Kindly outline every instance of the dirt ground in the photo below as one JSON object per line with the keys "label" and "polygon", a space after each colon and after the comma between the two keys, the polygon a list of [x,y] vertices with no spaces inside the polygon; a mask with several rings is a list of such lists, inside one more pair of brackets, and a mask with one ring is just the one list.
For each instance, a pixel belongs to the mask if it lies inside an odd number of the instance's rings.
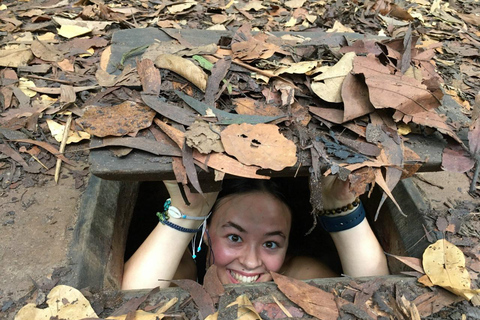
{"label": "dirt ground", "polygon": [[[41,178],[38,186],[27,188],[23,186],[4,191],[0,198],[0,207],[2,213],[0,217],[0,261],[0,306],[6,309],[12,301],[16,301],[27,294],[34,288],[35,283],[40,283],[56,269],[68,266],[67,253],[76,221],[77,210],[82,191],[75,188],[75,182],[72,176],[65,173],[57,185],[50,176]],[[412,179],[424,195],[431,209],[441,214],[446,214],[449,208],[463,201],[479,202],[468,194],[469,180],[466,175],[449,172],[439,172],[435,173],[420,173]]]}
{"label": "dirt ground", "polygon": [[0,265],[0,307],[12,300],[16,300],[27,294],[33,287],[34,281],[38,281],[52,273],[54,269],[67,265],[67,251],[73,234],[81,191],[75,187],[72,175],[64,174],[56,185],[52,177],[42,177],[39,185],[28,188],[20,186],[15,189],[3,190],[0,199]]}

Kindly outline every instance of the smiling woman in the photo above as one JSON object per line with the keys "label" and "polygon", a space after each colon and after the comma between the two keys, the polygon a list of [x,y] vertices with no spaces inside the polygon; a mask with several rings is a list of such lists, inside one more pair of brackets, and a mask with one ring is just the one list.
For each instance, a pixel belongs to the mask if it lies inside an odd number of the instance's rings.
{"label": "smiling woman", "polygon": [[[157,281],[184,278],[197,279],[196,269],[194,259],[200,248],[192,245],[191,250],[187,249],[192,238],[195,243],[196,233],[201,234],[203,242],[207,244],[206,267],[215,264],[218,276],[222,283],[240,283],[263,282],[272,280],[270,271],[277,272],[300,279],[328,277],[337,275],[317,259],[291,255],[288,251],[291,237],[292,221],[292,212],[287,202],[274,183],[269,181],[244,179],[236,181],[227,181],[217,200],[217,193],[208,193],[203,196],[190,192],[186,186],[184,191],[191,205],[186,205],[176,182],[164,182],[172,200],[165,205],[164,212],[159,214],[160,222],[125,265],[122,289],[149,288],[159,286],[164,287],[169,285],[168,281]],[[365,213],[361,204],[349,190],[348,183],[332,177],[323,180],[324,192],[324,207],[329,210],[334,208],[332,217],[323,215],[319,217],[322,226],[330,232],[342,262],[343,272],[351,276],[362,276],[388,274],[384,253],[364,217]],[[324,243],[315,243],[317,247],[322,247]]]}

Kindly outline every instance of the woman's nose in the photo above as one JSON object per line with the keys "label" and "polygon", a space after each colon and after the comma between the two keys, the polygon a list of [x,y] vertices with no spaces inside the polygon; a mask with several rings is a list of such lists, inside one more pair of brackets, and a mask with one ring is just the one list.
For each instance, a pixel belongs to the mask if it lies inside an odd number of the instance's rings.
{"label": "woman's nose", "polygon": [[242,252],[240,259],[239,259],[243,266],[249,270],[253,270],[261,266],[262,262],[260,256],[257,251],[256,247],[251,246],[251,247],[244,248],[246,249]]}

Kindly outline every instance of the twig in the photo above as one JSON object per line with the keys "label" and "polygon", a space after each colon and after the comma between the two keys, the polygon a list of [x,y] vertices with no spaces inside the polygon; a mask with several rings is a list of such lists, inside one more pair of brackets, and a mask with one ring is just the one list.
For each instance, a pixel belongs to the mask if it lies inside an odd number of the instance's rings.
{"label": "twig", "polygon": [[70,81],[57,79],[53,79],[41,76],[33,75],[26,75],[27,78],[29,78],[43,80],[55,82],[68,85],[72,85],[74,84]]}
{"label": "twig", "polygon": [[31,157],[35,160],[47,170],[48,170],[48,167],[47,167],[35,156],[31,154]]}
{"label": "twig", "polygon": [[[68,137],[68,135],[72,121],[72,113],[70,113],[65,126],[63,133],[62,141],[60,146],[59,153],[62,154],[64,152]],[[58,180],[60,172],[62,160],[58,158],[57,158],[55,174],[54,178],[56,183],[58,183]]]}
{"label": "twig", "polygon": [[480,170],[480,160],[476,160],[475,163],[475,170],[473,176],[472,181],[470,185],[470,189],[469,190],[470,194],[474,194],[476,190],[476,186],[478,177]]}
{"label": "twig", "polygon": [[419,175],[415,175],[415,178],[419,179],[419,180],[428,184],[432,186],[438,187],[438,188],[443,190],[444,188],[444,187],[434,183],[430,181]]}

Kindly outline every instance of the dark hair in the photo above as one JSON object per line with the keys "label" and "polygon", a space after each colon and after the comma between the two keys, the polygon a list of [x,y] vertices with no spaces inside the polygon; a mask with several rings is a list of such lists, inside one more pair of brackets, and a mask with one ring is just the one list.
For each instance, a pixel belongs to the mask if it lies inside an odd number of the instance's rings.
{"label": "dark hair", "polygon": [[263,192],[267,193],[271,195],[283,203],[287,206],[290,213],[291,210],[289,205],[279,186],[275,182],[271,180],[250,179],[244,178],[239,179],[230,179],[224,180],[222,185],[222,189],[219,194],[216,202],[212,209],[212,213],[216,211],[221,200],[231,195],[245,194],[253,192]]}

